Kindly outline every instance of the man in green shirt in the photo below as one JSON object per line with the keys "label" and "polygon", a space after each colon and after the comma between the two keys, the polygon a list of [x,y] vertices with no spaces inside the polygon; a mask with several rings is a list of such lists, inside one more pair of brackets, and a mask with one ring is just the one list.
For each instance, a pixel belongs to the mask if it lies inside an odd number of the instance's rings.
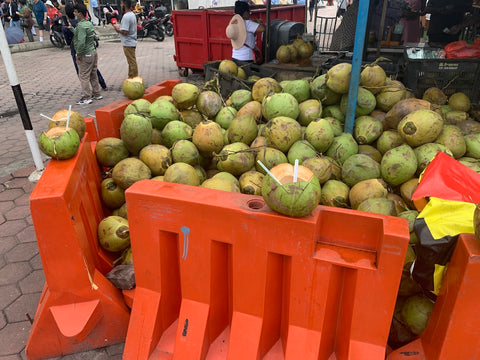
{"label": "man in green shirt", "polygon": [[[100,94],[100,86],[97,75],[97,70],[98,56],[94,44],[94,31],[92,23],[86,19],[87,9],[83,3],[77,3],[74,7],[74,15],[78,18],[78,23],[74,31],[74,35],[73,42],[76,53],[76,57],[79,70],[78,74],[82,90],[82,97],[76,104],[88,104],[92,103],[92,99],[99,100],[103,98]],[[89,89],[91,85],[92,90]]]}

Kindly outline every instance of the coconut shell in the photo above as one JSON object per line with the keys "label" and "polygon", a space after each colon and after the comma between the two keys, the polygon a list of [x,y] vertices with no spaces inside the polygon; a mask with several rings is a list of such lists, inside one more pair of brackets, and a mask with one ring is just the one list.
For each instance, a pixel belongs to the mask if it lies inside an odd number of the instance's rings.
{"label": "coconut shell", "polygon": [[425,100],[417,99],[410,99],[405,99],[398,102],[386,113],[385,118],[385,126],[389,129],[397,129],[398,124],[405,116],[414,111],[422,109],[431,109],[431,103]]}
{"label": "coconut shell", "polygon": [[387,188],[387,184],[381,179],[368,179],[359,182],[353,186],[350,190],[349,195],[349,200],[352,208],[357,209],[360,204],[367,199],[371,198],[375,198],[386,197],[388,193]]}

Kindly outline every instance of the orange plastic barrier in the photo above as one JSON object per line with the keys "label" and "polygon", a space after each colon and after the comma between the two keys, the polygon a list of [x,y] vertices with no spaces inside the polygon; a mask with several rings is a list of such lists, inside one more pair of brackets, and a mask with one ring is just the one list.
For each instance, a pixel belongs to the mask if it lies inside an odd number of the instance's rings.
{"label": "orange plastic barrier", "polygon": [[[120,126],[123,120],[125,108],[133,101],[125,97],[124,98],[97,109],[95,112],[99,139],[107,137],[116,137],[120,138]],[[160,96],[165,95],[170,95],[174,86],[181,81],[179,80],[167,80],[147,88],[143,97],[144,98],[151,102]]]}
{"label": "orange plastic barrier", "polygon": [[473,234],[462,234],[459,238],[443,281],[442,286],[426,329],[419,339],[397,350],[388,356],[388,360],[461,360],[480,359],[480,348],[479,344],[480,330],[480,318],[476,312],[478,305],[478,297],[480,293],[480,244]]}
{"label": "orange plastic barrier", "polygon": [[180,359],[184,360],[207,359],[289,359],[293,360],[324,359],[384,359],[387,339],[409,236],[407,222],[403,219],[337,208],[319,206],[311,216],[299,219],[278,215],[269,210],[261,197],[238,194],[176,184],[145,180],[132,185],[126,193],[137,287],[125,346],[124,359]]}
{"label": "orange plastic barrier", "polygon": [[[126,335],[129,318],[129,311],[123,299],[122,293],[102,275],[112,269],[112,255],[105,253],[98,244],[96,233],[98,224],[104,216],[100,196],[100,188],[101,176],[90,141],[93,135],[87,134],[76,156],[68,160],[51,160],[30,196],[30,208],[46,280],[42,296],[39,303],[26,348],[26,353],[29,359],[39,359],[87,350],[123,341]],[[92,126],[91,119],[86,125]]]}

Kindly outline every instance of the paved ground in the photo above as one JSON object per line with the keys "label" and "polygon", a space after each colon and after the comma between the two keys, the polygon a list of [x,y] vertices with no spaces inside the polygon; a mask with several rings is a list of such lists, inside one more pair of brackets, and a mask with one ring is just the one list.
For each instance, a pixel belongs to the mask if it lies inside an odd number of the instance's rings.
{"label": "paved ground", "polygon": [[[27,359],[24,350],[31,326],[30,319],[34,318],[36,309],[44,282],[44,277],[29,208],[29,196],[36,183],[29,181],[29,175],[35,170],[21,121],[2,60],[0,64],[0,72],[4,80],[0,87],[0,171],[0,360],[10,360]],[[99,48],[99,67],[106,80],[109,90],[102,93],[104,99],[85,106],[74,105],[80,96],[80,88],[68,49],[62,50],[49,47],[25,52],[15,52],[12,56],[36,136],[47,128],[47,120],[40,116],[41,113],[51,117],[57,110],[68,108],[71,103],[73,109],[85,116],[93,114],[96,108],[112,102],[122,97],[121,86],[123,80],[127,75],[127,66],[120,43],[115,36],[110,40],[103,39]],[[176,65],[173,60],[174,48],[173,38],[166,38],[164,42],[149,40],[140,41],[136,51],[140,72],[148,87],[167,79],[179,78]],[[109,347],[62,357],[62,359],[122,359],[123,343]],[[98,29],[102,36],[108,36],[108,30]],[[326,11],[334,14],[335,10],[331,8]],[[313,23],[308,23],[310,29]],[[23,46],[17,46],[20,51]]]}

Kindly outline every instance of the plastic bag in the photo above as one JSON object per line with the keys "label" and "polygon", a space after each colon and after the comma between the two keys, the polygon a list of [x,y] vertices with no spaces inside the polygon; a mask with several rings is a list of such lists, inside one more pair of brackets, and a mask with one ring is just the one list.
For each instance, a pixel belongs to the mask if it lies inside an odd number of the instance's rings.
{"label": "plastic bag", "polygon": [[461,41],[457,41],[450,43],[445,46],[446,58],[480,58],[480,45],[470,45],[463,40]]}

